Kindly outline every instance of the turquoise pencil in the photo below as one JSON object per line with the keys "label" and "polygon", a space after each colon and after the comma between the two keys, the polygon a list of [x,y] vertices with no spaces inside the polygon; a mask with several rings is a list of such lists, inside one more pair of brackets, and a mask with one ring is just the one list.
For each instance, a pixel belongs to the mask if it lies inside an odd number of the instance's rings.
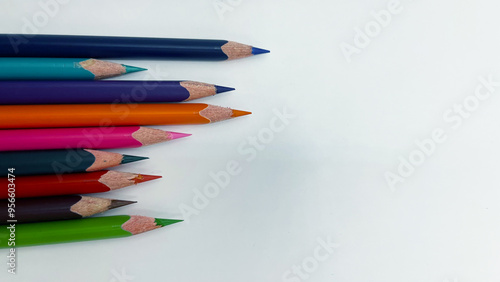
{"label": "turquoise pencil", "polygon": [[146,70],[146,69],[93,59],[55,58],[0,58],[0,80],[96,80],[113,77],[129,73]]}

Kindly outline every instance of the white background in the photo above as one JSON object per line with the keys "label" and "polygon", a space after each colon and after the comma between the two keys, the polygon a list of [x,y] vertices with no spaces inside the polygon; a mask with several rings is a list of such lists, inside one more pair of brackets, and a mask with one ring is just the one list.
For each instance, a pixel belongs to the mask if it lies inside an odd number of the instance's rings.
{"label": "white background", "polygon": [[[37,33],[228,39],[270,49],[273,53],[240,60],[223,62],[117,61],[151,69],[120,79],[153,79],[152,75],[167,80],[187,79],[237,87],[236,91],[198,101],[252,111],[253,115],[210,125],[158,127],[163,129],[192,133],[192,137],[150,147],[114,151],[152,157],[149,161],[123,166],[117,170],[164,175],[163,179],[99,196],[140,201],[136,204],[106,214],[133,214],[182,219],[181,204],[193,206],[194,191],[211,183],[210,172],[220,172],[231,159],[239,162],[242,170],[219,195],[186,222],[129,238],[18,249],[18,275],[8,275],[6,265],[0,267],[0,281],[197,281],[224,282],[303,281],[298,276],[285,273],[311,259],[320,239],[334,241],[339,246],[308,275],[307,281],[376,282],[424,282],[500,281],[500,190],[499,183],[500,135],[499,86],[490,98],[482,100],[460,125],[443,119],[443,114],[473,95],[482,77],[500,81],[500,22],[498,1],[431,0],[400,0],[402,10],[348,62],[340,47],[343,42],[354,46],[355,28],[363,29],[375,19],[372,13],[387,9],[388,0],[283,1],[246,0],[225,2],[234,9],[218,14],[214,0],[154,1],[116,1],[68,1],[46,22],[36,25]],[[442,129],[446,137],[415,170],[392,190],[384,178],[387,171],[396,173],[401,160],[418,151],[416,141],[431,138],[435,129]],[[21,33],[29,21],[43,10],[38,1],[1,1],[0,6],[0,32]],[[250,149],[248,138],[265,132],[276,113],[284,108],[296,117],[250,161],[237,150],[240,145]]]}

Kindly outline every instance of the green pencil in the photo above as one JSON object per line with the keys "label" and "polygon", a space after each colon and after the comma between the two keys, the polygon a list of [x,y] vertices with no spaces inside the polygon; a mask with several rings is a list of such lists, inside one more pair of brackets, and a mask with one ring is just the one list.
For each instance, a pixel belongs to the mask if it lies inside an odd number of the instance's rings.
{"label": "green pencil", "polygon": [[57,58],[0,58],[0,80],[96,80],[118,76],[124,74],[146,70],[146,69],[109,62],[92,59],[79,59]]}
{"label": "green pencil", "polygon": [[0,248],[10,248],[28,246],[64,243],[126,237],[138,234],[182,221],[183,220],[165,219],[155,218],[140,216],[118,215],[120,216],[97,217],[84,219],[66,220],[47,222],[0,225]]}

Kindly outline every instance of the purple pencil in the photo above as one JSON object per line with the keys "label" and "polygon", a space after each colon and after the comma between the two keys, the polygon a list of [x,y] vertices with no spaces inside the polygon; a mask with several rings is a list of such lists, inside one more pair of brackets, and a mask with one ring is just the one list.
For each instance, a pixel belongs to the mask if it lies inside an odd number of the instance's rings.
{"label": "purple pencil", "polygon": [[190,81],[89,81],[82,80],[78,81],[8,81],[0,82],[0,104],[7,105],[38,104],[83,104],[106,103],[146,103],[169,102],[180,102],[192,100],[209,96],[233,90],[233,88],[198,82]]}

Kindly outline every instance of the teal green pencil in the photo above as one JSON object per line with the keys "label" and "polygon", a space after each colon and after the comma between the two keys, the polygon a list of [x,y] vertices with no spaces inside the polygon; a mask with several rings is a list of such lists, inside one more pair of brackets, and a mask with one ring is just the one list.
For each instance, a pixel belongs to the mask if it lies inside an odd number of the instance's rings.
{"label": "teal green pencil", "polygon": [[0,80],[96,80],[113,77],[125,74],[146,70],[147,69],[92,59],[56,58],[0,58]]}

